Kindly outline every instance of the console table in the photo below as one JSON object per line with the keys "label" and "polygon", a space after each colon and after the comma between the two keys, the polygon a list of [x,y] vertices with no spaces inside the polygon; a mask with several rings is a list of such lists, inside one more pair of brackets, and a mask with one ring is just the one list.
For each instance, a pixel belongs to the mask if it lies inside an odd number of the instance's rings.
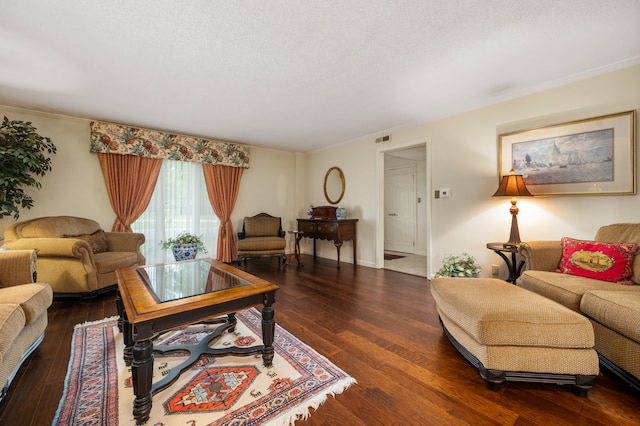
{"label": "console table", "polygon": [[316,239],[332,240],[337,250],[337,267],[340,268],[340,250],[344,241],[353,241],[353,264],[356,265],[356,259],[357,235],[356,226],[358,219],[297,219],[298,225],[298,231],[302,231],[297,237],[299,239],[304,237],[313,239],[313,250],[314,258],[316,255]]}

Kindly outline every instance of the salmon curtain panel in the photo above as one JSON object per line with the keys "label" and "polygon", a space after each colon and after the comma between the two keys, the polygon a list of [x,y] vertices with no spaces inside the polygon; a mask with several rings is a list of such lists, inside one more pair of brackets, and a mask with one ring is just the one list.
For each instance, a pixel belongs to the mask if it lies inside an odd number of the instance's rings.
{"label": "salmon curtain panel", "polygon": [[217,260],[228,263],[237,259],[237,242],[233,226],[230,217],[235,205],[240,185],[241,179],[244,169],[239,167],[234,167],[206,164],[202,164],[208,194],[210,202],[215,213],[220,220],[220,226],[218,235],[217,250]]}
{"label": "salmon curtain panel", "polygon": [[113,232],[132,232],[130,225],[144,212],[148,205],[152,196],[163,160],[129,155],[116,155],[99,153],[98,156],[112,207],[117,216],[112,228]]}

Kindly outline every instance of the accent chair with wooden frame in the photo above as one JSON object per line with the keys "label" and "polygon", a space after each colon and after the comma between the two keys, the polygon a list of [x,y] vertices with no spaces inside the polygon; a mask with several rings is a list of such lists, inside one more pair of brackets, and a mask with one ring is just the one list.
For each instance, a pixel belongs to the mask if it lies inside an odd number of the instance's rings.
{"label": "accent chair with wooden frame", "polygon": [[281,218],[272,216],[263,212],[251,217],[245,217],[243,221],[242,231],[237,233],[238,239],[238,254],[237,259],[238,265],[243,260],[250,258],[273,257],[279,257],[284,265],[286,258],[285,250],[286,246],[285,232],[282,229]]}

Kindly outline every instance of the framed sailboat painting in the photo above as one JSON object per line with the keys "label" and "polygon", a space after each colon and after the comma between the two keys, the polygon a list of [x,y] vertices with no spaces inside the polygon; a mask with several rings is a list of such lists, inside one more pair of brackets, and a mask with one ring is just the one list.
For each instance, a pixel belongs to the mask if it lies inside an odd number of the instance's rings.
{"label": "framed sailboat painting", "polygon": [[499,178],[510,173],[522,174],[529,191],[536,196],[605,195],[631,195],[636,193],[636,112],[634,110],[538,128],[502,134],[498,136],[498,158]]}

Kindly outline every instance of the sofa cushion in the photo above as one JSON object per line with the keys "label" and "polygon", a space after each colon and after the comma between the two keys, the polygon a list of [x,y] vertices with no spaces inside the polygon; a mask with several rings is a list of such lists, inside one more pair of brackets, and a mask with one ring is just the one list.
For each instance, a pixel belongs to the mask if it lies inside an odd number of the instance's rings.
{"label": "sofa cushion", "polygon": [[4,303],[0,303],[0,364],[11,345],[23,329],[25,325],[25,317],[24,313],[18,304]]}
{"label": "sofa cushion", "polygon": [[46,217],[35,219],[28,221],[21,227],[19,232],[21,238],[59,238],[65,235],[75,235],[92,234],[101,229],[98,223],[90,219],[67,216],[58,216],[56,217]]}
{"label": "sofa cushion", "polygon": [[280,225],[280,218],[276,217],[244,217],[244,225],[245,237],[255,237],[274,236],[278,236]]}
{"label": "sofa cushion", "polygon": [[100,274],[107,274],[116,271],[117,269],[129,267],[137,265],[138,259],[136,253],[130,252],[103,252],[94,254],[94,259],[96,268]]}
{"label": "sofa cushion", "polygon": [[63,235],[64,238],[69,238],[80,239],[88,242],[91,248],[93,253],[100,253],[104,252],[108,250],[108,245],[106,236],[104,231],[101,229],[91,234],[71,235]]}
{"label": "sofa cushion", "polygon": [[0,302],[5,303],[16,304],[20,306],[24,313],[25,317],[25,323],[30,324],[36,320],[41,314],[47,310],[52,303],[53,295],[52,289],[48,284],[40,283],[30,283],[0,289]]}
{"label": "sofa cushion", "polygon": [[557,302],[575,311],[580,312],[580,304],[582,297],[587,291],[593,290],[634,291],[638,291],[638,286],[622,286],[616,283],[607,282],[584,277],[563,274],[558,272],[527,270],[517,280],[518,286],[534,292]]}
{"label": "sofa cushion", "polygon": [[284,250],[286,246],[286,241],[284,238],[273,236],[268,237],[251,237],[239,240],[237,244],[238,250],[243,252],[248,251],[282,250]]}
{"label": "sofa cushion", "polygon": [[640,287],[638,292],[620,291],[589,291],[584,294],[580,305],[582,312],[594,320],[623,335],[640,343]]}
{"label": "sofa cushion", "polygon": [[588,241],[564,237],[561,240],[563,248],[563,256],[559,264],[560,271],[566,274],[575,275],[622,284],[635,284],[630,279],[633,274],[632,266],[635,256],[638,251],[638,245],[634,243],[616,243]]}

